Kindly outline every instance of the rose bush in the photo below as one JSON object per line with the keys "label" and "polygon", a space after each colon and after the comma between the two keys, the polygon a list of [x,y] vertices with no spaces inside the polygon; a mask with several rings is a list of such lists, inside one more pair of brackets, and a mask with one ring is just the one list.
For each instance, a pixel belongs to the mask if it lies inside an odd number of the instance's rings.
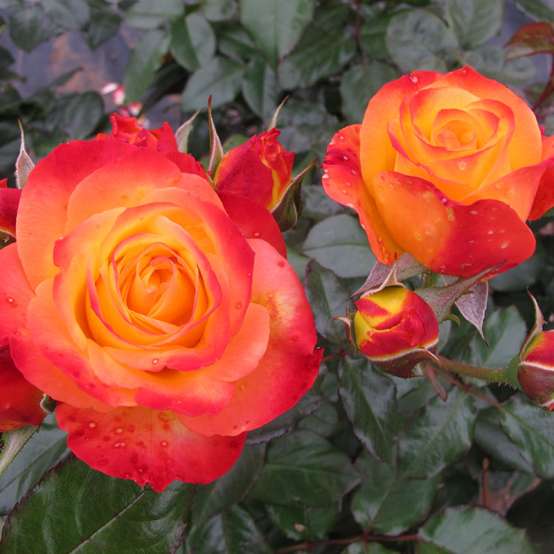
{"label": "rose bush", "polygon": [[392,263],[402,252],[409,252],[421,263],[435,272],[460,276],[473,276],[491,267],[498,273],[518,264],[534,253],[535,239],[524,221],[538,218],[554,204],[554,137],[543,137],[535,116],[524,100],[503,85],[481,75],[468,66],[446,74],[429,71],[415,71],[383,86],[369,102],[362,123],[345,127],[334,136],[328,148],[324,163],[323,185],[329,196],[357,211],[373,252],[382,263]]}
{"label": "rose bush", "polygon": [[247,432],[262,425],[294,405],[315,380],[320,360],[313,318],[299,280],[285,258],[284,243],[274,219],[261,205],[238,197],[217,196],[199,164],[190,155],[179,153],[168,125],[155,132],[144,131],[132,120],[116,117],[112,136],[102,135],[92,141],[74,141],[58,147],[34,167],[20,196],[14,242],[0,251],[4,277],[0,286],[0,340],[9,346],[16,365],[28,381],[57,401],[56,416],[59,424],[68,434],[68,445],[75,455],[97,470],[161,490],[174,480],[199,483],[212,481],[230,468],[241,452]]}

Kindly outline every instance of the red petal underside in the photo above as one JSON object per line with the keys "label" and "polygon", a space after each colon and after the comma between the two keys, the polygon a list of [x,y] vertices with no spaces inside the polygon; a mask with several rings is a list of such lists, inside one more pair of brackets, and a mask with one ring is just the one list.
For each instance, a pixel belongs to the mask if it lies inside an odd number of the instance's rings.
{"label": "red petal underside", "polygon": [[468,206],[457,204],[449,200],[428,181],[392,172],[382,172],[375,187],[379,210],[400,245],[425,266],[437,272],[464,277],[472,276],[492,267],[495,273],[505,271],[527,259],[535,250],[535,240],[531,231],[519,218],[512,208],[496,200],[481,200]]}
{"label": "red petal underside", "polygon": [[25,323],[26,313],[27,306],[32,297],[32,292],[24,274],[18,257],[16,244],[13,243],[0,250],[0,266],[3,272],[0,282],[0,346],[7,344],[9,337],[23,327]]}
{"label": "red petal underside", "polygon": [[156,411],[143,408],[122,408],[103,413],[76,408],[63,404],[56,409],[57,422],[68,434],[68,445],[75,455],[93,468],[113,477],[130,479],[141,485],[149,485],[156,491],[161,493],[174,479],[190,483],[209,483],[227,472],[238,458],[242,450],[246,436],[225,437],[219,436],[205,437],[190,431],[173,413]]}
{"label": "red petal underside", "polygon": [[229,216],[238,227],[245,238],[259,238],[266,241],[274,247],[282,256],[287,257],[286,245],[278,225],[271,213],[265,208],[251,199],[230,194],[223,193],[219,195]]}
{"label": "red petal underside", "polygon": [[10,235],[15,236],[16,218],[21,194],[21,190],[17,189],[0,187],[0,231],[1,231]]}
{"label": "red petal underside", "polygon": [[386,227],[362,178],[359,155],[360,149],[360,125],[352,125],[344,128],[334,135],[328,147],[323,164],[324,174],[322,181],[323,186],[327,194],[336,201],[357,211],[362,226],[366,232],[371,249],[377,258],[383,263],[389,264],[401,254],[401,250],[395,243]]}
{"label": "red petal underside", "polygon": [[0,432],[12,430],[27,425],[40,425],[45,415],[44,411],[40,407],[42,392],[37,389],[25,380],[12,361],[8,347],[0,350]]}
{"label": "red petal underside", "polygon": [[256,253],[253,278],[252,301],[266,307],[269,312],[271,327],[268,348],[257,369],[244,378],[236,381],[235,393],[229,404],[217,415],[192,418],[182,417],[185,424],[192,429],[205,435],[220,434],[230,435],[257,428],[278,416],[296,404],[311,386],[316,378],[322,355],[321,351],[315,350],[316,336],[313,317],[301,284],[291,267],[266,241],[250,240],[250,244]]}

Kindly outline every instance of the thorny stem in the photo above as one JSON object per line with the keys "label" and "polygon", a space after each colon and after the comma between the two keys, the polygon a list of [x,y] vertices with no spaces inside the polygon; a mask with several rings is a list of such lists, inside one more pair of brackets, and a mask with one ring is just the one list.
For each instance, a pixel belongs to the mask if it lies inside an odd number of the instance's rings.
{"label": "thorny stem", "polygon": [[507,384],[513,386],[513,383],[512,383],[504,370],[499,368],[492,368],[480,367],[449,359],[442,356],[438,355],[435,360],[430,361],[439,369],[464,376],[478,378],[490,382]]}
{"label": "thorny stem", "polygon": [[392,536],[380,535],[373,535],[365,533],[342,539],[333,539],[309,542],[308,541],[277,549],[275,554],[285,554],[308,550],[308,551],[320,546],[333,545],[347,545],[360,542],[367,544],[369,542],[417,542],[421,540],[417,534]]}

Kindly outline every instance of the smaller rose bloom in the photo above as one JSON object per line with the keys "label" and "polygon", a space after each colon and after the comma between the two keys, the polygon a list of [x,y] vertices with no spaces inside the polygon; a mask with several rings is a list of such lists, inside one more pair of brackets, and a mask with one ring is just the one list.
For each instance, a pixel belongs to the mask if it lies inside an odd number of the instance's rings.
{"label": "smaller rose bloom", "polygon": [[29,425],[40,425],[45,414],[39,405],[43,395],[40,391],[25,380],[14,364],[9,353],[9,348],[0,348],[0,432],[11,431]]}
{"label": "smaller rose bloom", "polygon": [[518,380],[525,394],[533,401],[550,410],[554,410],[554,331],[539,332],[528,344],[521,356],[521,362],[518,371]]}
{"label": "smaller rose bloom", "polygon": [[370,360],[381,366],[389,372],[402,377],[410,377],[414,366],[427,356],[427,352],[437,344],[439,336],[439,328],[437,319],[431,307],[415,293],[401,286],[390,286],[378,292],[365,294],[355,303],[357,310],[353,319],[353,324],[356,344],[360,351]]}
{"label": "smaller rose bloom", "polygon": [[219,165],[215,177],[215,183],[218,193],[229,194],[246,197],[266,207],[269,211],[273,211],[278,206],[292,183],[292,171],[294,160],[294,153],[287,151],[278,140],[280,132],[276,129],[272,129],[254,136],[244,143],[226,153]]}

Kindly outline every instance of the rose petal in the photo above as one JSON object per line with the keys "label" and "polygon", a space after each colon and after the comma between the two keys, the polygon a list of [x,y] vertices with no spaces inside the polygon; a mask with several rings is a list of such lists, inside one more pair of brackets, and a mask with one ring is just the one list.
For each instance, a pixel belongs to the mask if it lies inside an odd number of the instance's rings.
{"label": "rose petal", "polygon": [[224,437],[219,436],[205,437],[190,431],[179,419],[169,412],[160,412],[143,408],[123,408],[100,414],[92,410],[79,409],[63,404],[56,408],[56,415],[59,426],[68,433],[68,445],[76,456],[95,469],[114,477],[133,480],[140,485],[149,485],[159,493],[170,483],[175,480],[193,483],[209,483],[228,471],[238,458],[242,450],[246,436]]}
{"label": "rose petal", "polygon": [[534,252],[535,242],[533,234],[509,206],[495,200],[482,200],[467,206],[452,202],[428,181],[392,172],[383,172],[375,189],[378,208],[393,235],[402,248],[411,254],[422,264],[437,272],[465,277],[473,276],[489,268],[495,268],[495,272],[505,271],[527,259]]}
{"label": "rose petal", "polygon": [[10,235],[15,236],[16,220],[17,213],[21,194],[21,190],[10,188],[0,188],[0,231],[1,231]]}
{"label": "rose petal", "polygon": [[266,307],[270,316],[271,327],[268,348],[257,369],[244,378],[237,381],[235,393],[229,404],[217,415],[192,418],[181,416],[184,423],[193,430],[206,435],[221,434],[236,434],[259,427],[291,408],[310,387],[316,378],[322,355],[321,351],[314,351],[316,339],[313,317],[301,284],[290,265],[265,241],[251,239],[250,243],[256,254],[254,270],[252,301]]}
{"label": "rose petal", "polygon": [[8,348],[2,348],[0,352],[0,432],[9,431],[27,425],[40,425],[46,413],[41,409],[40,404],[43,394],[23,378],[22,374],[18,371],[13,362]]}
{"label": "rose petal", "polygon": [[21,199],[18,211],[16,228],[17,246],[22,266],[32,288],[45,279],[57,273],[52,257],[54,243],[64,234],[67,205],[71,194],[79,182],[92,172],[106,164],[117,160],[134,150],[133,146],[109,138],[102,141],[74,141],[57,147],[46,157],[39,162],[31,173],[21,195]]}
{"label": "rose petal", "polygon": [[533,205],[528,219],[534,220],[539,218],[550,209],[554,207],[554,136],[543,137],[543,159],[546,163],[546,167],[541,179]]}
{"label": "rose petal", "polygon": [[18,257],[16,244],[12,243],[0,250],[0,267],[2,267],[3,274],[0,280],[0,346],[7,344],[10,336],[23,327],[25,323],[27,306],[32,297],[32,292],[27,281]]}
{"label": "rose petal", "polygon": [[259,238],[266,241],[274,247],[282,256],[286,257],[286,245],[283,236],[275,219],[267,209],[254,201],[244,197],[222,193],[220,197],[225,209],[229,216],[238,227],[245,238]]}
{"label": "rose petal", "polygon": [[357,211],[362,226],[366,232],[371,249],[380,262],[387,264],[393,262],[401,253],[400,248],[396,245],[384,223],[367,188],[362,179],[359,159],[360,143],[359,137],[361,125],[351,125],[343,129],[334,135],[328,147],[323,164],[324,174],[321,182],[327,194],[336,201],[352,208]]}

